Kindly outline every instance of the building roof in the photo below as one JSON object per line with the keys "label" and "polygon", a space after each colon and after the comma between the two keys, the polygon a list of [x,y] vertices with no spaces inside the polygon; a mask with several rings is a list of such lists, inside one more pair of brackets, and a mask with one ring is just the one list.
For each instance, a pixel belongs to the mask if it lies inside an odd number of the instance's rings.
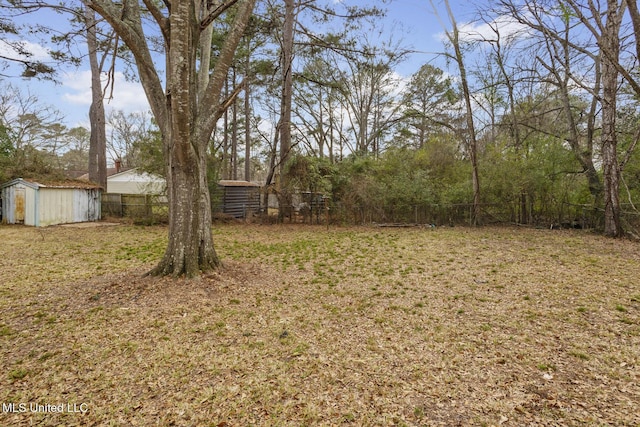
{"label": "building roof", "polygon": [[[130,168],[117,168],[113,167],[115,168],[107,168],[106,171],[107,177],[132,169]],[[77,180],[78,179],[85,180],[89,180],[89,174],[88,172],[78,176]]]}
{"label": "building roof", "polygon": [[157,175],[142,171],[137,168],[130,169],[124,170],[118,173],[108,176],[107,179],[109,181],[116,181],[125,178],[124,181],[141,181],[148,182],[146,181],[161,182],[166,182],[165,178]]}
{"label": "building roof", "polygon": [[101,188],[100,186],[88,181],[80,180],[73,180],[69,179],[63,180],[39,180],[37,181],[29,179],[17,178],[1,185],[2,188],[8,187],[20,183],[25,185],[34,189],[43,188],[60,188],[91,189],[97,189]]}
{"label": "building roof", "polygon": [[246,181],[238,180],[221,180],[217,183],[223,187],[260,187],[260,184],[255,183]]}

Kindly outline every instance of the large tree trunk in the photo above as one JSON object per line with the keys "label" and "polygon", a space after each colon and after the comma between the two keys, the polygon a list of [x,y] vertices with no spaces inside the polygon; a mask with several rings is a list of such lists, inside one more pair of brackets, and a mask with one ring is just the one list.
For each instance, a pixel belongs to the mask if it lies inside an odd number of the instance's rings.
{"label": "large tree trunk", "polygon": [[203,272],[217,268],[220,263],[214,248],[211,227],[211,214],[208,187],[206,179],[206,153],[208,138],[203,141],[196,125],[198,92],[194,57],[188,57],[196,54],[193,44],[199,42],[191,23],[194,18],[190,1],[178,0],[172,3],[171,9],[172,19],[170,28],[169,67],[167,71],[170,106],[170,126],[163,135],[167,165],[167,178],[169,206],[169,242],[163,258],[155,269],[149,273],[157,275],[183,275],[191,277]]}
{"label": "large tree trunk", "polygon": [[281,107],[281,115],[279,131],[280,133],[280,171],[278,191],[279,211],[279,218],[282,223],[284,216],[290,214],[291,204],[291,197],[286,175],[286,167],[291,148],[291,117],[292,113],[293,61],[294,26],[295,20],[295,4],[294,0],[285,0],[285,12],[283,32],[282,61],[282,75],[283,81]]}
{"label": "large tree trunk", "polygon": [[247,56],[247,66],[245,76],[245,86],[244,84],[245,92],[244,103],[245,125],[245,153],[244,176],[245,181],[251,181],[251,143],[250,120],[250,112],[251,108],[250,101],[250,91],[249,60],[249,56]]}
{"label": "large tree trunk", "polygon": [[[231,107],[232,109],[232,123],[231,146],[232,177],[233,180],[238,180],[238,132],[239,128],[238,123],[238,104],[237,97],[234,97]],[[232,81],[234,88],[237,83],[235,67],[232,72]]]}
{"label": "large tree trunk", "polygon": [[[192,19],[190,1],[173,1],[171,13],[182,18],[173,20],[170,28],[172,41],[169,50],[168,90],[170,102],[170,131],[164,135],[165,151],[168,161],[169,233],[169,242],[163,258],[151,274],[193,277],[198,274],[218,268],[221,264],[214,247],[211,228],[211,208],[207,177],[207,150],[210,136],[217,119],[207,120],[208,113],[198,108],[213,93],[207,93],[203,96],[196,96],[197,86],[194,56],[185,61],[184,56],[197,53],[191,46],[199,40],[191,25]],[[225,56],[223,52],[218,59],[219,68],[207,86],[216,85],[215,91],[219,98],[226,72],[231,64],[232,55]],[[235,51],[243,30],[244,25],[228,36],[238,38],[233,46],[224,46]],[[245,24],[250,14],[252,7],[244,10]]]}
{"label": "large tree trunk", "polygon": [[[228,109],[225,109],[223,117],[223,132],[222,155],[221,177],[223,180],[227,180],[231,178],[231,165],[230,161],[231,157],[229,151],[230,144],[229,131],[230,126],[229,125],[229,113]],[[229,81],[228,76],[225,80],[225,89],[224,94],[225,98],[229,96],[230,90],[229,86]]]}
{"label": "large tree trunk", "polygon": [[602,110],[602,150],[605,220],[605,234],[614,237],[622,236],[622,229],[620,221],[620,208],[619,191],[620,171],[617,156],[616,115],[616,102],[618,86],[618,73],[616,65],[619,55],[619,48],[620,42],[618,36],[621,23],[617,0],[608,0],[607,21],[600,42],[603,51],[602,60],[602,79],[603,87]]}
{"label": "large tree trunk", "polygon": [[160,263],[149,273],[155,275],[185,275],[189,277],[218,268],[221,264],[214,247],[211,229],[211,218],[210,199],[207,182],[206,171],[206,151],[193,149],[202,145],[198,140],[191,143],[190,135],[182,133],[183,142],[170,144],[169,157],[168,192],[170,208],[169,225],[169,242],[164,256]]}
{"label": "large tree trunk", "polygon": [[106,191],[107,185],[106,152],[105,112],[104,108],[102,86],[100,77],[101,69],[97,56],[97,41],[95,25],[96,25],[95,12],[87,7],[85,10],[85,19],[87,30],[87,39],[88,51],[91,73],[91,80],[92,102],[89,109],[90,129],[89,162],[89,180],[98,184]]}

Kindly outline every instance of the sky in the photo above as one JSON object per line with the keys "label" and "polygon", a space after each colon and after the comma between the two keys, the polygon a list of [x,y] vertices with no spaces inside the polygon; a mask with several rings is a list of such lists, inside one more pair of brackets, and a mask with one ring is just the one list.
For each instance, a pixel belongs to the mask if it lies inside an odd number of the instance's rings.
{"label": "sky", "polygon": [[[441,21],[434,15],[430,0],[395,0],[386,6],[388,11],[380,26],[385,34],[394,33],[394,40],[402,39],[402,44],[416,51],[397,67],[396,72],[404,77],[408,77],[422,65],[428,62],[444,67],[443,59],[438,59],[438,53],[444,49],[441,40],[443,28]],[[88,64],[77,68],[59,69],[57,77],[59,83],[17,77],[5,80],[37,96],[43,104],[52,105],[65,115],[65,124],[69,127],[82,126],[89,127],[88,112],[91,99],[90,74]],[[113,99],[105,101],[105,107],[107,111],[115,109],[126,113],[149,110],[144,92],[138,83],[127,81],[122,73],[117,73]],[[460,0],[451,0],[451,4],[459,24],[470,20],[468,3]],[[369,0],[334,0],[349,4],[373,4]],[[46,51],[36,44],[30,47],[36,56],[46,55]],[[61,25],[64,25],[65,16],[53,15],[51,19],[59,20]],[[443,8],[440,11],[446,23],[446,15]]]}

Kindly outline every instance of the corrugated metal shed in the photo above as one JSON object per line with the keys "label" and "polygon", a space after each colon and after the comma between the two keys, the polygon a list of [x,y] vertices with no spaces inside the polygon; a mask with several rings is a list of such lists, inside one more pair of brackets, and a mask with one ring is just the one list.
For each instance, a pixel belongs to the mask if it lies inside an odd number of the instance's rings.
{"label": "corrugated metal shed", "polygon": [[19,178],[3,184],[0,188],[0,196],[2,200],[2,219],[4,223],[29,225],[38,227],[66,223],[93,221],[99,220],[101,216],[100,200],[101,194],[101,188],[93,184],[74,181],[40,183]]}
{"label": "corrugated metal shed", "polygon": [[246,218],[252,214],[260,212],[260,185],[252,182],[231,180],[220,180],[218,186],[222,193],[220,196],[220,203],[218,210],[228,215],[238,218]]}

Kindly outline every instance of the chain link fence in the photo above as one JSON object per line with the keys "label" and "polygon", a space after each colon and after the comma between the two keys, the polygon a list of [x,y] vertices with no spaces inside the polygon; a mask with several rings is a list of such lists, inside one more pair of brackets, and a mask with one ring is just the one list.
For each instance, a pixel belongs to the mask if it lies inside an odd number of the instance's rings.
{"label": "chain link fence", "polygon": [[168,201],[166,196],[160,195],[144,195],[132,194],[104,193],[102,196],[102,204],[101,208],[103,217],[127,218],[138,224],[159,224],[168,222]]}

